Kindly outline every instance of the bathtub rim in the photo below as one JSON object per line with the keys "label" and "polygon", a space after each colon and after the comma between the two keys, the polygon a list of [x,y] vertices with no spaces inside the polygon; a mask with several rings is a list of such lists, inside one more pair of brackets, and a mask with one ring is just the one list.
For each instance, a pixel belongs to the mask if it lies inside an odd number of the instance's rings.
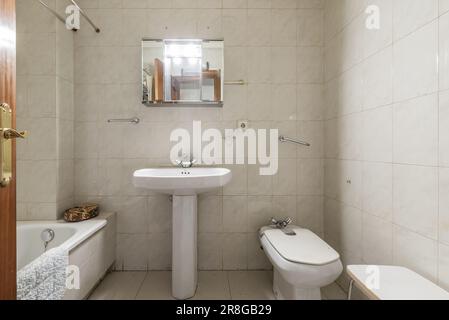
{"label": "bathtub rim", "polygon": [[51,228],[52,226],[65,227],[75,229],[75,234],[73,235],[57,248],[65,249],[69,253],[75,249],[81,244],[102,229],[107,225],[107,220],[101,217],[100,218],[96,218],[82,222],[70,223],[63,220],[50,220],[28,221],[17,221],[16,227],[18,232],[21,228],[35,227],[46,228]]}

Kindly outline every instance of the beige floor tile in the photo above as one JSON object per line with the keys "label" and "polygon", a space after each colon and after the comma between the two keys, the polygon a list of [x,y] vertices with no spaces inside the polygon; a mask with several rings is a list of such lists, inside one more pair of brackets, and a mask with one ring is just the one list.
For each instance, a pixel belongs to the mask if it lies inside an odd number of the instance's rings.
{"label": "beige floor tile", "polygon": [[146,272],[113,272],[106,276],[106,277],[95,290],[89,298],[91,300],[134,300],[146,276]]}
{"label": "beige floor tile", "polygon": [[173,300],[171,292],[171,272],[167,271],[157,271],[153,272],[148,272],[148,273],[137,295],[136,300]]}
{"label": "beige floor tile", "polygon": [[273,275],[271,271],[229,271],[228,273],[231,295],[232,300],[274,300],[274,295],[272,289],[272,279]]}
{"label": "beige floor tile", "polygon": [[200,271],[198,275],[198,286],[196,294],[191,300],[227,300],[231,299],[228,278],[226,272],[218,271]]}
{"label": "beige floor tile", "polygon": [[347,300],[347,295],[338,284],[334,283],[322,289],[321,288],[322,299],[325,300]]}
{"label": "beige floor tile", "polygon": [[[272,272],[268,271],[201,271],[198,275],[198,288],[196,294],[191,300],[227,300],[231,299],[238,300],[269,300],[274,299],[272,288]],[[127,299],[150,300],[170,300],[174,299],[171,293],[171,272],[167,271],[159,272],[127,272],[111,273],[99,286],[91,296],[90,299]]]}

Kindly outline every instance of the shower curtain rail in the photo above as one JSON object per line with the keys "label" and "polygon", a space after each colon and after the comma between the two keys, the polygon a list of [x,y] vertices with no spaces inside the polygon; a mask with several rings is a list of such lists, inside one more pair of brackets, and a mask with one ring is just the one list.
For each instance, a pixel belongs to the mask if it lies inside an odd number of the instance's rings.
{"label": "shower curtain rail", "polygon": [[[71,0],[72,3],[77,7],[80,12],[80,13],[89,23],[94,29],[98,34],[101,31],[90,18],[79,6],[74,0]],[[53,9],[51,8],[45,3],[41,0],[36,0],[47,9],[54,15],[56,16],[56,18],[65,24],[66,23],[66,19]],[[75,28],[71,30],[74,31],[78,31]]]}
{"label": "shower curtain rail", "polygon": [[[66,22],[66,21],[63,16],[62,16],[53,9],[51,8],[45,3],[41,0],[37,0],[38,2],[48,10],[54,15],[56,16],[56,18],[65,24]],[[76,31],[76,29],[72,29],[72,31]]]}
{"label": "shower curtain rail", "polygon": [[90,25],[94,28],[95,32],[99,33],[101,32],[100,28],[96,26],[96,25],[90,18],[79,6],[74,0],[71,0],[71,1],[79,10],[82,16],[88,21]]}

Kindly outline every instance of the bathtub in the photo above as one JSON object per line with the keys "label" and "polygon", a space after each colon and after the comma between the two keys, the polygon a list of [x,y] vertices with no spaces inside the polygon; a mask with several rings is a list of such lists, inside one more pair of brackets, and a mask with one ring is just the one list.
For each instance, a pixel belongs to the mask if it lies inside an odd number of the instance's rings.
{"label": "bathtub", "polygon": [[40,256],[44,251],[44,244],[41,238],[41,232],[47,229],[52,229],[55,233],[55,237],[48,245],[47,250],[58,247],[65,249],[69,254],[69,264],[79,268],[80,280],[80,288],[76,289],[66,290],[65,299],[73,300],[86,298],[90,292],[103,277],[114,263],[115,259],[115,214],[111,213],[102,213],[100,216],[94,219],[78,223],[68,223],[64,221],[33,221],[17,222],[17,269],[20,270]]}

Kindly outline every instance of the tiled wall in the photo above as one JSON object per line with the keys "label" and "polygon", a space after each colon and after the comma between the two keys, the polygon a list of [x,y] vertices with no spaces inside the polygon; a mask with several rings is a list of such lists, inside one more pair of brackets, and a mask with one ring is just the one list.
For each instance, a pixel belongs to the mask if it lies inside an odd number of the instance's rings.
{"label": "tiled wall", "polygon": [[[260,177],[256,166],[231,166],[235,177],[229,186],[199,198],[199,264],[201,269],[262,269],[271,267],[260,249],[256,232],[272,216],[293,216],[298,224],[323,234],[323,207],[325,239],[340,252],[345,263],[404,264],[449,289],[449,154],[449,34],[449,0],[443,0],[188,0],[78,0],[103,30],[96,35],[85,21],[75,36],[75,45],[72,50],[72,34],[35,1],[18,0],[18,128],[30,130],[30,139],[18,143],[18,219],[54,219],[69,205],[74,193],[78,202],[93,200],[118,213],[118,269],[169,269],[171,253],[171,205],[169,198],[133,188],[130,176],[135,169],[168,164],[169,134],[174,127],[190,128],[193,120],[203,120],[203,127],[235,128],[237,120],[249,119],[252,127],[277,127],[284,134],[312,141],[310,150],[282,144],[279,175],[272,177]],[[245,79],[249,85],[226,87],[224,109],[145,108],[140,103],[140,41],[142,37],[168,38],[179,37],[225,38],[226,80]],[[381,29],[373,32],[365,28],[365,7],[372,3],[381,8]],[[139,126],[106,124],[106,119],[137,116],[143,120]],[[75,114],[72,109],[74,77],[75,81]],[[61,14],[65,2],[57,0]],[[323,41],[325,76],[321,58]],[[50,6],[55,7],[56,0],[46,0]],[[74,76],[71,59],[75,53]],[[77,141],[73,147],[73,129]]]}
{"label": "tiled wall", "polygon": [[[171,204],[168,196],[160,196],[133,187],[131,178],[134,169],[169,164],[169,133],[176,128],[192,128],[192,120],[201,120],[204,127],[237,128],[237,120],[249,119],[253,128],[279,128],[283,134],[312,142],[312,148],[280,145],[281,160],[279,174],[273,177],[260,177],[257,166],[232,166],[233,180],[229,186],[199,197],[199,269],[263,269],[271,267],[260,247],[257,232],[261,226],[268,224],[270,217],[292,216],[298,224],[322,233],[323,185],[322,138],[323,72],[322,49],[323,12],[322,1],[312,0],[245,0],[127,1],[86,0],[79,2],[103,31],[96,35],[85,21],[75,38],[75,192],[77,201],[98,201],[105,210],[118,212],[117,269],[134,270],[158,270],[171,268]],[[141,53],[140,42],[142,37],[167,38],[225,38],[225,80],[245,79],[249,84],[244,86],[225,86],[225,108],[146,108],[141,103]],[[139,116],[142,121],[139,125],[107,124],[108,118],[128,118]]]}
{"label": "tiled wall", "polygon": [[[52,14],[36,1],[17,0],[17,127],[21,130],[27,130],[29,134],[28,138],[17,142],[17,195],[18,203],[17,208],[18,220],[53,220],[59,218],[64,210],[73,205],[74,192],[73,139],[73,32],[66,30],[65,25],[56,20]],[[55,8],[62,13],[69,2],[65,0],[45,1],[51,8]]]}
{"label": "tiled wall", "polygon": [[[352,1],[330,0],[325,3],[325,89],[326,93],[325,128],[325,209],[324,222],[325,238],[341,253],[345,263],[387,264],[404,265],[449,289],[449,170],[449,32],[449,0],[390,0]],[[366,5],[380,6],[381,29],[376,31],[365,29]]]}

